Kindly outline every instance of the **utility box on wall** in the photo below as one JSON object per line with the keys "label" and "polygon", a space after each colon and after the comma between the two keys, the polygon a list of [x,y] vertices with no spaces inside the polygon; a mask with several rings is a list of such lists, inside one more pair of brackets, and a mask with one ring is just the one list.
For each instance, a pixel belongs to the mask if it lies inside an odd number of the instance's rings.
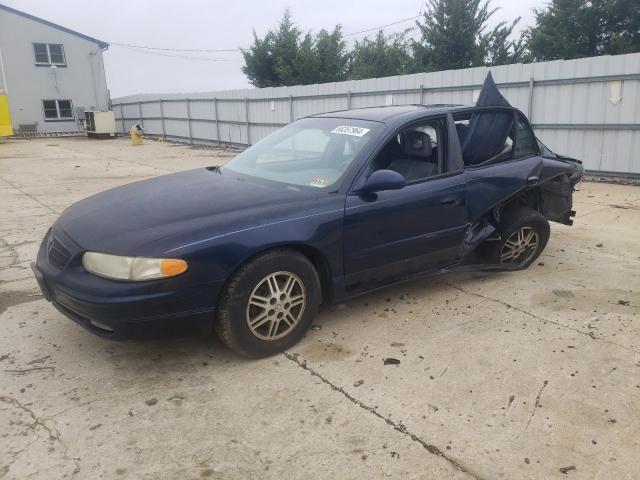
{"label": "utility box on wall", "polygon": [[90,138],[116,138],[115,116],[113,111],[85,111],[85,125],[87,136]]}

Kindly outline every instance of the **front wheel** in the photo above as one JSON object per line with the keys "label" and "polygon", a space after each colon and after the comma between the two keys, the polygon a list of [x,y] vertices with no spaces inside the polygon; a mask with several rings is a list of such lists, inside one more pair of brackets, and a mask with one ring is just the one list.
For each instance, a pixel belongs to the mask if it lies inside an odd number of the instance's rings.
{"label": "front wheel", "polygon": [[500,241],[490,241],[480,246],[479,251],[490,263],[524,269],[534,262],[543,251],[548,241],[550,234],[549,224],[545,217],[534,209],[522,207],[506,212],[498,229],[501,237]]}
{"label": "front wheel", "polygon": [[243,355],[250,357],[263,357],[280,352],[292,346],[302,338],[316,314],[321,297],[320,282],[315,268],[307,258],[298,252],[287,250],[275,250],[259,256],[242,266],[230,279],[221,297],[218,307],[216,330],[219,337],[230,348]]}

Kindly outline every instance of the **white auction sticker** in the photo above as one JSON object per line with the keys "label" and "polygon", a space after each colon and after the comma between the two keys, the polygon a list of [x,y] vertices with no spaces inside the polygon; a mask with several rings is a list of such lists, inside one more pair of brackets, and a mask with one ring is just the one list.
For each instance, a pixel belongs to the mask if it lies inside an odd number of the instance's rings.
{"label": "white auction sticker", "polygon": [[316,176],[311,180],[310,185],[311,186],[322,188],[326,187],[329,183],[326,179],[322,177]]}
{"label": "white auction sticker", "polygon": [[348,126],[339,126],[329,133],[341,134],[361,137],[368,133],[370,129],[360,127]]}

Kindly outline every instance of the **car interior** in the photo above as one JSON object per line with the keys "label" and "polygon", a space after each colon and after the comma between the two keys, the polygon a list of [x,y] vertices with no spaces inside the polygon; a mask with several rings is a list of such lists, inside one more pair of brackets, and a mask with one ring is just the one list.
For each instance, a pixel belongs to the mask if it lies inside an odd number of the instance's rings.
{"label": "car interior", "polygon": [[412,127],[402,131],[385,145],[372,164],[371,172],[384,169],[395,171],[403,175],[407,182],[413,182],[440,174],[440,159],[439,138],[440,126],[436,124],[426,124],[421,126]]}
{"label": "car interior", "polygon": [[296,130],[289,129],[290,134],[278,142],[268,146],[257,153],[252,161],[246,164],[253,170],[261,176],[300,185],[308,185],[316,187],[325,187],[334,183],[346,170],[363,146],[369,141],[370,137],[366,136],[360,137],[343,134],[335,134],[322,128],[308,128]]}

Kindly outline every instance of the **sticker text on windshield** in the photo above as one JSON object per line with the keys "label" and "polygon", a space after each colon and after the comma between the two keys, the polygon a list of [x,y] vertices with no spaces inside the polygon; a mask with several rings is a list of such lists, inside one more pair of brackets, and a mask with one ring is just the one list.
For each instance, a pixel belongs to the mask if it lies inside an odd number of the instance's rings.
{"label": "sticker text on windshield", "polygon": [[341,134],[361,137],[370,131],[370,129],[360,127],[348,126],[339,126],[329,133]]}
{"label": "sticker text on windshield", "polygon": [[329,183],[326,179],[322,177],[316,176],[311,180],[310,185],[311,186],[323,188],[327,186]]}

